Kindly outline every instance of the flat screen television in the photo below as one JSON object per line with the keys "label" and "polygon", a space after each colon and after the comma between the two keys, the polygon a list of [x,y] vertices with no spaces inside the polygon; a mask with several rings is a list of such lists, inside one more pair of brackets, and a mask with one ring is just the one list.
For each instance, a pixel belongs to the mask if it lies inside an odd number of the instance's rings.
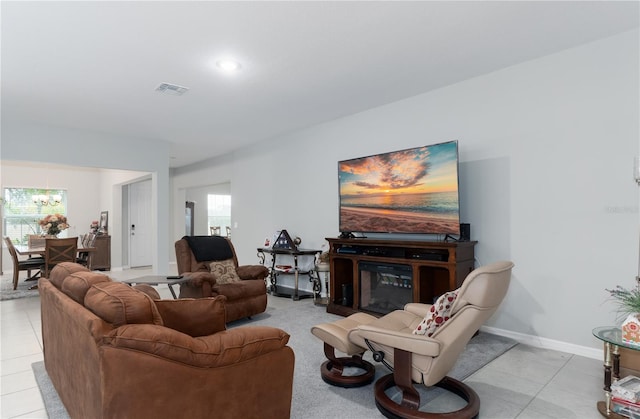
{"label": "flat screen television", "polygon": [[339,230],[344,235],[348,233],[402,233],[460,235],[459,209],[458,146],[457,140],[441,143],[347,160],[338,162],[339,176]]}

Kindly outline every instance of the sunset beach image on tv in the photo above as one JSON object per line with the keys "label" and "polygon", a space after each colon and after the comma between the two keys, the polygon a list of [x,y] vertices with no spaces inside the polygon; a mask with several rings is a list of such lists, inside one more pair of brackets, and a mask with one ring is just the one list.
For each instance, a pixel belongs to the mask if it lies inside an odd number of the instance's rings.
{"label": "sunset beach image on tv", "polygon": [[342,161],[338,163],[339,168],[340,232],[364,232],[446,234],[459,235],[458,151],[457,140],[443,143]]}

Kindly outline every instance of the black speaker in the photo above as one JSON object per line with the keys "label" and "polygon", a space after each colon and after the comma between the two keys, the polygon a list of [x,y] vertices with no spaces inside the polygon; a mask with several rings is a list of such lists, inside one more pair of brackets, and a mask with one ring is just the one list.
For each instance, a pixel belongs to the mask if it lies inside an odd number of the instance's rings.
{"label": "black speaker", "polygon": [[461,223],[460,226],[460,240],[463,241],[469,241],[471,240],[470,235],[470,224],[466,223]]}
{"label": "black speaker", "polygon": [[352,306],[353,304],[353,285],[351,284],[342,284],[342,305],[345,306]]}

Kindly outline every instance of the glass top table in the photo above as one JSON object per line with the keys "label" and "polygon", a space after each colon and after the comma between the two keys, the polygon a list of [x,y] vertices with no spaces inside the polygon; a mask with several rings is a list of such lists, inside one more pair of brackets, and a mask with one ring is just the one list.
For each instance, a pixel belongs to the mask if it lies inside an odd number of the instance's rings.
{"label": "glass top table", "polygon": [[640,346],[634,345],[628,343],[623,341],[621,335],[621,328],[617,326],[603,326],[601,327],[594,328],[592,332],[595,337],[607,343],[609,343],[619,347],[624,347],[636,351],[640,351]]}
{"label": "glass top table", "polygon": [[623,341],[621,327],[619,326],[604,326],[597,327],[592,330],[593,335],[605,343],[604,364],[604,381],[605,401],[597,401],[597,408],[601,415],[608,418],[618,418],[622,419],[626,417],[617,414],[611,410],[611,400],[612,396],[611,391],[612,376],[615,383],[620,377],[620,355],[619,348],[622,347],[636,351],[640,351],[640,346],[633,345]]}
{"label": "glass top table", "polygon": [[168,285],[170,291],[174,299],[178,298],[175,293],[172,286],[175,285],[184,283],[190,280],[190,276],[183,276],[181,275],[177,276],[155,275],[150,275],[131,279],[122,280],[121,282],[131,285],[138,284],[142,284],[155,285],[164,284]]}

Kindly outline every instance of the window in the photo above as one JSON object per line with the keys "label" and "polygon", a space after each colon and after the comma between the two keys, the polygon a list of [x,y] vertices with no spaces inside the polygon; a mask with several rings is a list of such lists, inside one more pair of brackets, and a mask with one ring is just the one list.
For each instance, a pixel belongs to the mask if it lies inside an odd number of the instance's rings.
{"label": "window", "polygon": [[[41,229],[38,221],[48,214],[61,214],[66,216],[66,212],[67,194],[66,190],[53,189],[19,188],[4,188],[3,195],[4,200],[3,223],[3,230],[5,237],[10,237],[13,242],[17,244],[27,244],[28,236],[32,234],[41,234]],[[66,231],[62,231],[61,236],[65,237]]]}
{"label": "window", "polygon": [[230,227],[231,209],[231,195],[208,195],[208,227],[221,226],[221,235],[226,235],[226,227]]}

